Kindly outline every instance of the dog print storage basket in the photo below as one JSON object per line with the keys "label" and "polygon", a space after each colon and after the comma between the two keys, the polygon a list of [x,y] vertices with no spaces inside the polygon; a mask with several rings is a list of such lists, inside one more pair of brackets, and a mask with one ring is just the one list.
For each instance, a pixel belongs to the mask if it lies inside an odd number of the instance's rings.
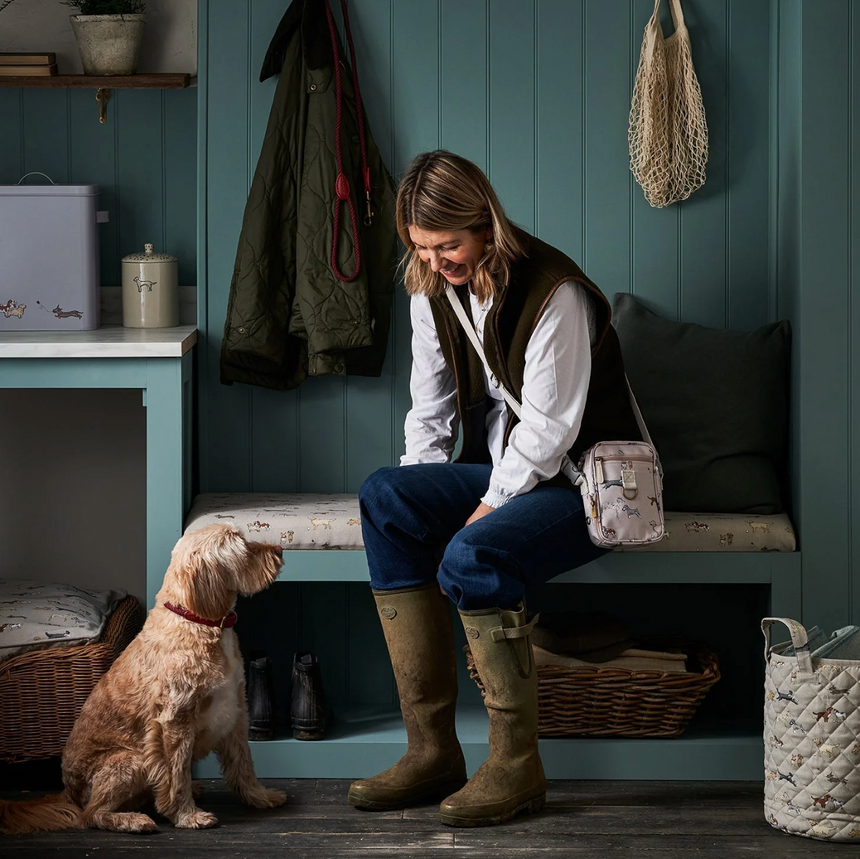
{"label": "dog print storage basket", "polygon": [[[807,630],[797,621],[785,618],[766,618],[762,620],[766,658],[764,725],[765,771],[764,815],[771,825],[786,832],[822,840],[860,842],[860,659],[811,658]],[[770,628],[774,622],[784,623],[790,629],[791,641],[770,647]]]}

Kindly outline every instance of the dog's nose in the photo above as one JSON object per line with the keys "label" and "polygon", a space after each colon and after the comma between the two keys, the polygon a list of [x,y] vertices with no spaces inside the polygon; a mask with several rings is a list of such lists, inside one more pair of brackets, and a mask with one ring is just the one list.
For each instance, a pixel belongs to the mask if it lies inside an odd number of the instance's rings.
{"label": "dog's nose", "polygon": [[281,557],[283,557],[283,547],[279,546],[274,546],[275,550],[277,554]]}

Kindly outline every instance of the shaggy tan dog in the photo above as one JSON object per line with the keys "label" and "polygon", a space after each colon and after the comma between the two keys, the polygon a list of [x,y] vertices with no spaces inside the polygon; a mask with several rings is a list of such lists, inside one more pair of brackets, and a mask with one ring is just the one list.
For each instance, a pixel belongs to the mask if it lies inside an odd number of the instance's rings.
{"label": "shaggy tan dog", "polygon": [[[243,665],[233,629],[207,625],[199,619],[230,623],[237,594],[250,595],[267,588],[276,578],[283,561],[280,547],[248,543],[232,525],[214,525],[183,536],[176,545],[163,584],[143,629],[94,688],[71,732],[61,759],[65,792],[30,802],[0,802],[0,831],[8,834],[86,827],[125,832],[151,832],[157,825],[148,815],[131,810],[154,798],[155,809],[181,828],[206,828],[217,824],[215,816],[198,808],[193,797],[190,764],[214,751],[220,759],[225,780],[245,804],[264,809],[281,805],[287,800],[283,791],[264,788],[256,779],[247,740],[247,711]],[[166,607],[166,603],[199,617],[196,622]]]}

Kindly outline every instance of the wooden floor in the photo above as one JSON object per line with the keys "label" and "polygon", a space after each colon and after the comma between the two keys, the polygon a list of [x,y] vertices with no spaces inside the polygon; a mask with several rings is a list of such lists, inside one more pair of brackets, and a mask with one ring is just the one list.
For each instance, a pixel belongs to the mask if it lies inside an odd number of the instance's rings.
{"label": "wooden floor", "polygon": [[[124,835],[94,831],[76,831],[0,838],[0,856],[9,859],[58,857],[65,859],[122,859],[150,855],[165,859],[221,859],[251,857],[330,859],[337,857],[390,857],[406,855],[411,859],[457,855],[474,859],[513,859],[524,856],[601,859],[646,856],[650,859],[746,859],[769,856],[810,859],[820,856],[846,856],[846,845],[824,843],[778,833],[763,821],[761,785],[749,782],[551,782],[546,811],[499,826],[467,830],[441,826],[436,805],[388,813],[359,812],[346,803],[347,780],[265,780],[266,784],[283,788],[289,796],[287,806],[267,812],[242,807],[220,781],[207,781],[199,806],[218,815],[219,827],[202,831],[177,830],[159,818],[159,832],[147,835]],[[0,798],[22,798],[5,783]]]}

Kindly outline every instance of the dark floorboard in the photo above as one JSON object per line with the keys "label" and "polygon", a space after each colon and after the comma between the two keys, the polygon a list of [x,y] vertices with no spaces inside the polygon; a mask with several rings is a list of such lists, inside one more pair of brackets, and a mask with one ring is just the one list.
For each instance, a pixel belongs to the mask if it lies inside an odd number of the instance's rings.
{"label": "dark floorboard", "polygon": [[[499,826],[467,830],[444,827],[438,821],[436,804],[399,812],[371,813],[354,810],[346,803],[347,780],[266,780],[265,784],[286,790],[289,802],[282,808],[264,812],[243,807],[220,781],[205,781],[207,790],[197,803],[219,817],[219,827],[202,831],[177,830],[158,817],[159,831],[149,835],[130,835],[81,830],[0,838],[0,858],[21,859],[56,856],[60,859],[128,859],[149,854],[164,859],[233,859],[283,857],[287,859],[348,857],[366,859],[404,855],[417,859],[455,854],[472,859],[513,859],[526,855],[551,859],[578,857],[601,859],[644,856],[650,859],[744,859],[777,856],[793,859],[854,854],[850,847],[788,836],[771,829],[762,818],[762,784],[746,782],[551,782],[546,811]],[[8,799],[39,795],[12,792],[6,780],[0,798]]]}

